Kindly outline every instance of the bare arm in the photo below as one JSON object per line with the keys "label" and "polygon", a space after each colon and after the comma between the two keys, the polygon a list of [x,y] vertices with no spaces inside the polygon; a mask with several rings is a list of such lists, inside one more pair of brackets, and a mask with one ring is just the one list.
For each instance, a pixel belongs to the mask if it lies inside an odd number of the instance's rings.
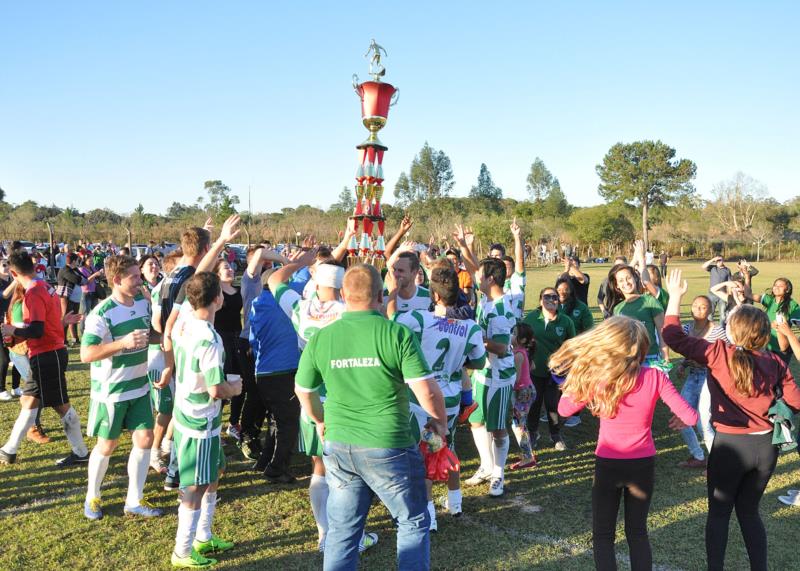
{"label": "bare arm", "polygon": [[306,391],[295,389],[295,393],[301,406],[303,411],[318,425],[324,425],[324,409],[318,391]]}
{"label": "bare arm", "polygon": [[300,251],[295,255],[293,260],[288,264],[283,266],[272,273],[269,277],[268,282],[268,287],[274,293],[279,285],[290,281],[295,272],[312,264],[318,251],[316,247],[304,252]]}
{"label": "bare arm", "polygon": [[8,286],[5,289],[2,294],[3,298],[7,299],[11,297],[12,296],[15,289],[16,289],[17,283],[15,279],[12,279]]}
{"label": "bare arm", "polygon": [[210,397],[218,400],[227,399],[240,395],[242,391],[242,382],[231,383],[227,381],[222,382],[222,383],[208,387],[208,392]]}
{"label": "bare arm", "polygon": [[220,235],[217,240],[213,243],[196,268],[196,273],[211,271],[225,245],[239,235],[240,231],[239,227],[241,220],[236,213],[227,219],[223,225]]}
{"label": "bare arm", "polygon": [[399,228],[386,245],[384,254],[386,258],[389,258],[392,254],[397,246],[400,242],[405,234],[410,230],[414,222],[407,214],[402,220]]}
{"label": "bare arm", "polygon": [[174,360],[173,345],[171,337],[175,323],[179,314],[180,308],[173,308],[164,327],[164,332],[162,338],[162,347],[164,354],[164,366],[160,380],[153,385],[157,388],[163,388],[167,386],[171,380],[175,364]]}
{"label": "bare arm", "polygon": [[659,345],[660,351],[662,355],[664,360],[669,361],[669,349],[664,339],[662,332],[664,325],[664,314],[662,313],[657,315],[654,319],[655,328],[658,333]]}
{"label": "bare arm", "polygon": [[514,249],[515,271],[517,273],[524,273],[524,259],[523,240],[520,227],[516,221],[516,216],[514,218],[510,228],[514,239]]}
{"label": "bare arm", "polygon": [[348,219],[347,225],[342,240],[332,252],[333,258],[338,262],[342,261],[347,253],[347,249],[351,238],[355,235],[354,220]]}
{"label": "bare arm", "polygon": [[148,333],[146,329],[132,331],[123,337],[115,341],[96,345],[82,345],[80,351],[81,363],[90,363],[111,357],[124,350],[141,349],[146,346]]}
{"label": "bare arm", "polygon": [[708,270],[709,267],[717,262],[720,258],[717,256],[718,257],[714,257],[707,261],[703,263],[702,268],[704,270]]}
{"label": "bare arm", "polygon": [[784,352],[790,348],[796,359],[800,359],[800,341],[791,329],[790,325],[785,320],[781,323],[773,323],[773,328],[776,330],[781,350]]}
{"label": "bare arm", "polygon": [[446,439],[447,431],[447,420],[443,396],[439,387],[435,379],[430,378],[410,383],[409,387],[417,399],[421,407],[431,415],[432,419],[431,425],[435,432]]}
{"label": "bare arm", "polygon": [[466,270],[470,275],[474,275],[477,272],[479,263],[470,246],[470,241],[474,236],[470,228],[458,224],[455,226],[456,230],[453,235],[454,238],[458,244],[462,255],[462,260]]}

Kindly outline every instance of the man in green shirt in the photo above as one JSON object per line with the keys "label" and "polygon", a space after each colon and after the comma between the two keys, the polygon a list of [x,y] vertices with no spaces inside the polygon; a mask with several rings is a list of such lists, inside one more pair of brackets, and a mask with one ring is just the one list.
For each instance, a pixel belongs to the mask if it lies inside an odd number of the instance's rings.
{"label": "man in green shirt", "polygon": [[[423,356],[414,334],[404,326],[386,320],[379,311],[383,304],[381,276],[374,267],[360,264],[350,268],[345,275],[342,288],[346,309],[339,320],[318,331],[305,346],[295,378],[296,393],[303,408],[316,423],[319,434],[324,441],[324,458],[330,489],[327,508],[329,528],[326,538],[324,564],[325,571],[357,568],[359,545],[372,496],[377,494],[398,523],[397,554],[399,569],[426,570],[430,567],[429,516],[426,504],[425,473],[422,458],[410,430],[408,385],[420,404],[431,416],[430,429],[445,439],[447,432],[445,407],[441,391]],[[318,392],[324,379],[326,390],[324,411]]]}

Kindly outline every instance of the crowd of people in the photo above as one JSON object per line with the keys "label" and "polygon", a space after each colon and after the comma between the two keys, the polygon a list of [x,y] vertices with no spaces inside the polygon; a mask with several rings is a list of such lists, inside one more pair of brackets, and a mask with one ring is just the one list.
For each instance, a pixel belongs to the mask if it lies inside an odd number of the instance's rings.
{"label": "crowd of people", "polygon": [[[397,567],[416,570],[430,568],[430,533],[438,530],[437,511],[457,518],[464,512],[461,485],[482,487],[491,498],[505,494],[505,472],[536,468],[537,448],[569,449],[564,430],[579,424],[583,408],[600,419],[591,497],[593,553],[597,569],[617,569],[614,541],[619,504],[622,500],[632,570],[653,568],[646,522],[655,487],[655,444],[651,428],[658,399],[673,412],[668,427],[681,432],[689,456],[680,467],[707,471],[706,566],[714,571],[724,567],[729,520],[734,508],[753,570],[767,569],[767,539],[758,506],[777,462],[779,448],[796,444],[792,415],[800,409],[800,392],[787,366],[793,354],[800,359],[800,342],[791,329],[800,319],[790,280],[779,277],[768,293],[754,293],[755,268],[741,259],[734,274],[718,256],[702,265],[710,274],[709,294],[691,299],[691,320],[681,325],[679,309],[688,289],[679,269],[666,274],[668,255],[655,256],[636,241],[631,262],[619,256],[600,285],[597,300],[604,319],[597,325],[588,306],[590,278],[573,252],[564,250],[552,285],[539,290],[537,307],[525,311],[526,257],[536,255],[514,219],[512,257],[503,244],[492,244],[487,257],[478,258],[471,229],[457,224],[450,245],[441,249],[404,240],[414,223],[406,217],[386,245],[384,270],[348,256],[347,246],[356,229],[351,222],[338,245],[328,248],[309,237],[300,248],[249,247],[239,286],[227,245],[239,235],[240,217],[232,215],[212,242],[213,223],[186,229],[176,250],[141,252],[137,260],[127,248],[66,246],[46,263],[13,243],[0,263],[3,401],[19,397],[20,412],[0,453],[0,463],[15,464],[22,439],[48,443],[40,418],[42,408],[58,412],[72,452],[56,464],[88,470],[84,514],[90,521],[104,518],[101,484],[123,431],[131,434],[125,514],[146,519],[165,515],[143,497],[149,471],[180,496],[172,566],[204,569],[235,544],[212,531],[218,487],[226,465],[221,436],[227,435],[269,483],[294,484],[290,460],[298,449],[310,459],[309,499],[326,570],[356,569],[360,554],[380,540],[364,526],[374,496],[387,507],[397,527]],[[481,463],[463,483],[455,467],[435,479],[425,465],[431,454],[446,447],[454,454],[457,425],[467,424]],[[80,362],[92,364],[89,416],[82,420],[70,403],[67,384],[68,345],[80,345]],[[432,489],[439,479],[447,486],[444,504],[437,507]],[[800,506],[796,489],[779,498],[788,505]],[[546,421],[550,443],[542,442],[538,425]],[[520,458],[509,464],[512,436]],[[90,452],[80,425],[95,442]],[[679,394],[669,377],[684,381]],[[11,367],[11,391],[4,388]]]}

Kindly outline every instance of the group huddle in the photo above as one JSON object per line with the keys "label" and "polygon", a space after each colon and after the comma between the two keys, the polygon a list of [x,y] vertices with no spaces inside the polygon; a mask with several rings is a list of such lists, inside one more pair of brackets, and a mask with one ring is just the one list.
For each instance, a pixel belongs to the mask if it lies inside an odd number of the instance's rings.
{"label": "group huddle", "polygon": [[[291,484],[290,457],[297,447],[311,459],[309,494],[325,570],[356,569],[360,553],[378,543],[378,535],[364,529],[373,496],[387,507],[397,528],[397,567],[416,570],[430,568],[430,533],[438,529],[433,480],[443,480],[448,489],[441,509],[454,518],[463,512],[460,473],[455,465],[440,478],[425,467],[432,453],[446,445],[454,454],[456,426],[468,423],[481,464],[463,484],[484,487],[489,497],[503,496],[506,470],[534,469],[543,413],[554,449],[568,449],[561,429],[578,424],[584,407],[601,420],[591,496],[593,553],[597,570],[617,569],[614,541],[619,501],[625,501],[625,530],[632,570],[653,568],[646,522],[653,493],[656,451],[651,428],[656,403],[660,398],[673,412],[669,427],[681,431],[690,455],[681,467],[708,471],[707,566],[723,570],[730,515],[735,508],[752,569],[767,570],[767,537],[757,508],[777,462],[779,446],[790,447],[797,434],[790,417],[800,409],[800,392],[787,366],[792,353],[800,358],[800,343],[790,326],[800,315],[788,278],[777,279],[770,294],[752,294],[753,268],[742,261],[735,276],[716,257],[703,265],[712,276],[711,295],[693,299],[691,322],[680,325],[680,306],[688,288],[679,271],[647,264],[645,244],[636,242],[631,265],[619,257],[601,286],[598,300],[605,319],[596,326],[587,304],[589,278],[576,257],[567,257],[552,286],[540,290],[538,307],[525,312],[525,240],[516,219],[512,224],[513,258],[500,243],[491,246],[487,258],[477,259],[471,229],[456,225],[452,247],[440,249],[402,241],[414,222],[406,218],[386,246],[385,271],[346,258],[353,225],[333,249],[308,240],[302,248],[277,252],[267,245],[250,248],[239,288],[222,249],[238,235],[240,219],[234,214],[211,242],[212,224],[183,232],[180,249],[165,256],[146,255],[138,261],[123,251],[107,257],[74,286],[104,277],[111,291],[83,316],[80,359],[91,364],[91,396],[86,435],[98,439],[90,454],[67,393],[65,330],[81,321],[42,278],[26,251],[12,250],[6,262],[14,281],[5,289],[11,299],[2,331],[22,380],[21,411],[0,454],[0,462],[11,464],[43,406],[57,410],[73,452],[59,465],[86,465],[89,473],[83,514],[92,521],[104,517],[100,486],[123,429],[132,435],[124,513],[143,518],[165,515],[142,497],[149,469],[164,476],[164,488],[179,493],[178,524],[171,562],[174,567],[205,568],[217,563],[210,555],[234,549],[234,543],[213,533],[213,519],[225,457],[221,441],[224,403],[230,403],[226,432],[269,482]],[[686,379],[680,394],[669,379],[670,349],[684,357],[675,372]],[[507,466],[511,430],[520,458]],[[797,492],[781,497],[785,504],[800,505]]]}

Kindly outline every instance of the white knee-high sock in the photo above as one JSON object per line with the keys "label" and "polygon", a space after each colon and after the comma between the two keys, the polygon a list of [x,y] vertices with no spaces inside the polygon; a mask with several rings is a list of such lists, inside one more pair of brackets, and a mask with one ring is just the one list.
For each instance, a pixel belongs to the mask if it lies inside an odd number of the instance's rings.
{"label": "white knee-high sock", "polygon": [[110,456],[106,456],[101,453],[98,447],[94,447],[90,455],[88,465],[88,483],[86,500],[89,501],[94,498],[100,498],[101,494],[100,489],[109,464]]}
{"label": "white knee-high sock", "polygon": [[313,514],[318,528],[319,539],[323,540],[327,533],[328,527],[327,509],[326,507],[329,494],[329,488],[325,476],[312,474],[309,489],[310,500]]}
{"label": "white knee-high sock", "polygon": [[191,553],[192,545],[196,532],[201,512],[201,509],[193,510],[182,503],[178,509],[178,526],[176,535],[175,554],[181,557],[186,557]]}
{"label": "white knee-high sock", "polygon": [[161,444],[161,451],[164,456],[170,455],[172,448],[173,444],[173,440],[169,439],[165,436]]}
{"label": "white knee-high sock", "polygon": [[134,446],[131,450],[127,466],[128,475],[129,481],[127,495],[125,503],[127,507],[134,507],[139,506],[143,496],[143,492],[146,480],[149,464],[150,449],[140,448]]}
{"label": "white knee-high sock", "polygon": [[493,457],[494,462],[492,472],[492,477],[497,478],[504,478],[504,470],[509,448],[509,439],[508,434],[501,437],[494,436],[493,443]]}
{"label": "white knee-high sock", "polygon": [[461,488],[457,490],[448,490],[447,499],[448,497],[448,510],[450,514],[456,514],[462,512],[462,495]]}
{"label": "white knee-high sock", "polygon": [[7,442],[2,448],[9,454],[16,454],[21,443],[28,431],[34,424],[37,413],[37,409],[28,409],[22,408],[14,424]]}
{"label": "white knee-high sock", "polygon": [[61,420],[67,439],[72,447],[72,451],[78,456],[86,456],[88,450],[82,436],[80,419],[74,408],[70,408]]}
{"label": "white knee-high sock", "polygon": [[471,428],[475,443],[480,459],[480,465],[486,472],[491,471],[493,462],[492,461],[492,454],[490,446],[490,441],[487,437],[487,431],[485,425]]}
{"label": "white knee-high sock", "polygon": [[202,542],[210,540],[212,536],[211,527],[217,501],[217,492],[208,492],[207,490],[202,499],[199,520],[197,526],[195,537],[197,540]]}

